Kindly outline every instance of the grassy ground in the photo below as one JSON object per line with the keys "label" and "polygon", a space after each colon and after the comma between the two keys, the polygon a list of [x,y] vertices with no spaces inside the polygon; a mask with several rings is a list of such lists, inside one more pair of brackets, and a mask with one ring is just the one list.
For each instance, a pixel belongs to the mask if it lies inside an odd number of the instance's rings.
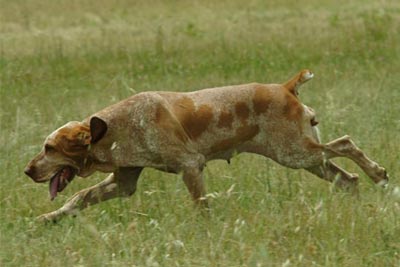
{"label": "grassy ground", "polygon": [[[48,0],[12,1],[0,0],[0,183],[0,266],[383,266],[400,266],[400,184],[398,177],[400,170],[400,79],[400,4],[395,1],[255,1],[105,1],[54,1]],[[348,134],[374,159],[386,167],[392,178],[390,187],[385,191],[375,187],[365,175],[351,162],[344,160],[337,161],[352,172],[360,172],[360,198],[333,191],[330,185],[302,171],[286,169],[264,158],[252,155],[238,155],[230,165],[221,161],[210,162],[205,172],[212,212],[208,220],[194,211],[189,195],[179,177],[147,169],[140,178],[138,191],[131,199],[113,200],[87,209],[76,218],[68,218],[55,225],[40,225],[33,220],[37,215],[59,208],[72,193],[104,179],[104,174],[96,174],[90,179],[77,179],[53,202],[49,201],[47,185],[36,184],[22,174],[24,166],[39,150],[45,136],[57,127],[70,120],[79,120],[112,103],[139,91],[156,90],[186,91],[215,86],[252,82],[282,82],[302,68],[310,68],[316,73],[315,79],[304,87],[301,95],[302,101],[317,111],[323,140],[327,141]]]}

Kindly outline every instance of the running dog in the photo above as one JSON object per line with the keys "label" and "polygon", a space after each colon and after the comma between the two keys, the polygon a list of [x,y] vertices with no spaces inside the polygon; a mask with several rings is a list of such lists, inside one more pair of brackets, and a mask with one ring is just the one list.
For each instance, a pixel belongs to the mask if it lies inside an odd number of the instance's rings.
{"label": "running dog", "polygon": [[38,183],[49,182],[50,199],[54,199],[76,176],[87,177],[97,171],[111,173],[103,182],[78,192],[58,210],[40,216],[40,220],[53,221],[67,214],[73,214],[86,207],[112,198],[130,196],[135,192],[138,179],[143,167],[149,167],[172,173],[182,173],[184,182],[196,204],[208,208],[202,172],[207,161],[218,159],[228,160],[237,153],[246,152],[259,154],[269,158],[284,166],[295,169],[304,169],[325,180],[335,183],[338,187],[353,188],[357,187],[358,175],[349,173],[331,162],[330,158],[343,157],[353,160],[375,183],[383,185],[388,182],[388,177],[384,168],[368,158],[354,143],[348,135],[324,144],[320,142],[315,114],[313,110],[300,102],[298,89],[301,85],[313,78],[313,72],[304,69],[284,84],[265,84],[255,83],[207,89],[187,93],[169,92],[145,92],[137,94],[104,109],[81,121],[71,121],[49,135],[46,139],[40,153],[31,160],[25,169],[25,173]]}

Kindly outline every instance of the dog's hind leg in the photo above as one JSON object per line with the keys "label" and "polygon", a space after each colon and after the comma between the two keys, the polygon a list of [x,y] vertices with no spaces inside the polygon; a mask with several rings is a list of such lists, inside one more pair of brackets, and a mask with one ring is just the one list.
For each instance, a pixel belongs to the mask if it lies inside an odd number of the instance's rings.
{"label": "dog's hind leg", "polygon": [[39,216],[37,220],[46,221],[55,221],[65,215],[74,215],[80,210],[103,201],[118,197],[127,197],[132,195],[136,190],[137,181],[142,170],[142,168],[119,168],[118,171],[111,174],[103,181],[93,186],[78,192],[74,195],[58,210]]}
{"label": "dog's hind leg", "polygon": [[320,178],[330,182],[334,184],[338,188],[348,190],[353,192],[357,192],[358,178],[358,174],[348,172],[338,166],[326,158],[324,150],[323,152],[324,145],[321,144],[321,140],[320,133],[318,127],[314,126],[315,127],[311,127],[311,132],[312,138],[308,140],[309,144],[313,144],[310,146],[315,149],[314,153],[318,155],[316,158],[319,158],[319,162],[316,166],[307,167],[304,169]]}
{"label": "dog's hind leg", "polygon": [[322,155],[321,162],[317,166],[307,167],[305,169],[318,176],[324,179],[335,183],[340,187],[352,187],[354,188],[357,183],[357,175],[348,173],[333,163],[329,161],[329,159],[339,157],[344,157],[352,160],[376,183],[383,186],[387,184],[389,179],[385,169],[367,157],[363,151],[358,148],[350,138],[349,136],[345,136],[325,144],[321,144],[313,142],[308,143],[312,149],[314,155]]}
{"label": "dog's hind leg", "polygon": [[328,143],[324,147],[324,152],[327,159],[331,158],[340,157],[345,157],[350,159],[356,163],[374,182],[378,184],[383,186],[387,184],[389,179],[385,169],[367,157],[365,153],[356,146],[349,136],[344,136]]}
{"label": "dog's hind leg", "polygon": [[358,175],[354,173],[350,173],[341,168],[329,160],[327,160],[322,164],[314,167],[306,168],[306,170],[323,179],[333,183],[336,187],[354,192],[355,194],[357,191],[358,179]]}

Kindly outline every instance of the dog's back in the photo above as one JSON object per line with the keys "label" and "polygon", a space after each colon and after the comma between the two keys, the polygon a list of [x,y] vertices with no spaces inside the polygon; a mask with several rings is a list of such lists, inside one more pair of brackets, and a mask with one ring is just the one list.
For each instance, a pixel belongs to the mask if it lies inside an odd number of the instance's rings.
{"label": "dog's back", "polygon": [[[159,168],[163,166],[176,165],[172,163],[178,154],[196,153],[204,155],[206,161],[217,158],[224,159],[229,159],[234,152],[252,152],[262,154],[277,160],[283,146],[286,150],[297,145],[298,136],[302,135],[306,131],[311,132],[311,122],[315,114],[307,111],[294,94],[283,85],[253,83],[249,84],[206,89],[188,93],[166,92],[147,92],[138,94],[93,115],[105,120],[111,126],[108,135],[112,136],[109,142],[106,138],[101,142],[107,146],[112,146],[111,142],[117,138],[122,145],[113,147],[115,156],[119,150],[126,151],[120,161],[137,162],[144,165]],[[285,139],[280,141],[280,135],[276,132],[281,132]],[[293,142],[288,141],[288,137],[292,136]],[[145,157],[146,150],[151,157]]]}

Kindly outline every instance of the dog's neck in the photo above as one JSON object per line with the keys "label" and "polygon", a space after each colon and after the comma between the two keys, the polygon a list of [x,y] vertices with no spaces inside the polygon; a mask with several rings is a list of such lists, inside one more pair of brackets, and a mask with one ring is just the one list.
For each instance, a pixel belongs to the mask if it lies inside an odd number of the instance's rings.
{"label": "dog's neck", "polygon": [[94,149],[95,145],[89,145],[88,148],[87,153],[84,158],[82,162],[81,168],[79,174],[79,176],[84,177],[86,177],[97,171],[108,173],[113,172],[116,168],[110,164],[108,160],[103,157],[105,156],[100,153],[100,155],[97,151],[99,150]]}

